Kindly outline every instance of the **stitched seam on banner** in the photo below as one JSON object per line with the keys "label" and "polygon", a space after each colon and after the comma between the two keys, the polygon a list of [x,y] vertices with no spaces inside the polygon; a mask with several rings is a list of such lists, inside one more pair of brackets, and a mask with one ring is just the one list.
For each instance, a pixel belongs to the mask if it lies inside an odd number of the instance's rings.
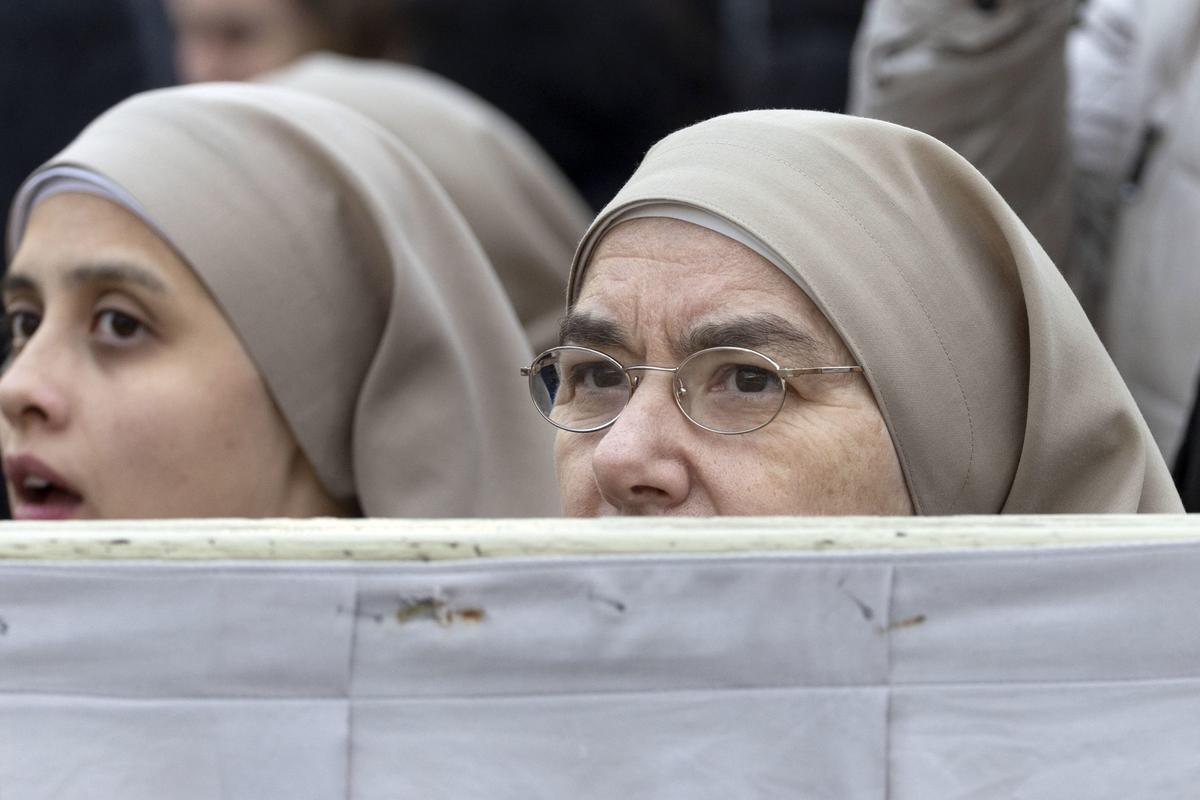
{"label": "stitched seam on banner", "polygon": [[[886,661],[885,677],[887,686],[885,698],[884,719],[884,765],[883,794],[884,800],[891,798],[893,725],[894,725],[893,710],[894,697],[893,693],[894,639],[893,635],[885,635],[886,647],[885,653]],[[884,624],[890,627],[893,623],[893,610],[895,606],[896,568],[895,564],[889,564],[886,575],[886,606],[883,618]]]}
{"label": "stitched seam on banner", "polygon": [[[1199,675],[1097,679],[1028,679],[897,683],[885,684],[870,683],[839,685],[818,684],[797,686],[725,687],[649,688],[576,691],[515,692],[486,694],[455,693],[401,696],[379,695],[362,695],[356,698],[359,702],[406,704],[454,702],[463,703],[519,702],[533,700],[548,702],[576,699],[607,700],[611,698],[649,696],[676,697],[691,696],[826,693],[848,693],[885,690],[896,692],[1009,692],[1015,690],[1055,692],[1066,690],[1098,690],[1162,687],[1200,687]],[[211,702],[274,705],[341,702],[343,698],[270,697],[226,696],[184,697],[168,695],[130,696],[64,692],[2,690],[0,694],[0,710],[11,700],[70,699],[99,703],[161,704],[165,701],[191,705],[203,705]]]}
{"label": "stitched seam on banner", "polygon": [[[348,648],[346,663],[346,682],[343,693],[344,698],[346,738],[345,751],[345,775],[344,780],[345,800],[352,800],[353,794],[355,720],[354,715],[355,699],[353,691],[356,666],[357,637],[361,618],[355,613],[349,616],[350,634],[347,638]],[[353,577],[353,588],[352,605],[357,613],[360,594],[360,577],[356,573]]]}
{"label": "stitched seam on banner", "polygon": [[822,684],[792,686],[659,688],[596,690],[582,692],[532,693],[519,693],[486,695],[456,694],[402,697],[365,696],[358,699],[375,702],[396,700],[400,702],[454,700],[463,701],[544,698],[593,696],[603,698],[625,695],[653,695],[720,694],[778,692],[839,692],[868,690],[907,691],[964,691],[968,690],[999,691],[1014,689],[1053,691],[1064,689],[1094,689],[1098,690],[1139,686],[1200,685],[1200,674],[1180,676],[1159,676],[1122,678],[982,680],[978,681],[958,680],[941,682],[871,683],[844,685]]}

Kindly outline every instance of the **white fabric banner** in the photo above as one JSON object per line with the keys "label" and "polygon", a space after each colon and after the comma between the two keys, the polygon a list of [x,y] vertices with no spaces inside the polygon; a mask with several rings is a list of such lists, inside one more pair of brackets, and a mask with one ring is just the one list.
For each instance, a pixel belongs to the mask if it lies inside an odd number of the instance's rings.
{"label": "white fabric banner", "polygon": [[[347,558],[122,558],[83,547],[77,560],[46,560],[36,544],[0,551],[0,800],[403,798],[865,798],[1196,798],[1200,791],[1200,520],[1174,521],[1187,534],[1156,540],[987,547],[913,546],[921,523],[904,524],[905,548],[838,549],[836,540],[811,538],[771,552],[667,552],[504,556],[426,561],[346,550]],[[487,556],[485,537],[453,544]],[[737,523],[708,523],[737,539]],[[406,552],[410,544],[393,538],[391,553]]]}

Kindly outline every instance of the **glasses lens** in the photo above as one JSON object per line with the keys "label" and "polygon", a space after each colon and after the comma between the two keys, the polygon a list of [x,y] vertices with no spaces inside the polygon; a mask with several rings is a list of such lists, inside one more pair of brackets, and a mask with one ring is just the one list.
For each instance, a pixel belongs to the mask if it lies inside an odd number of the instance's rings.
{"label": "glasses lens", "polygon": [[631,390],[628,376],[616,361],[601,353],[583,348],[564,347],[555,349],[539,357],[533,364],[530,379],[530,391],[537,409],[554,425],[569,431],[584,432],[602,428],[616,419],[628,400]]}
{"label": "glasses lens", "polygon": [[782,407],[785,397],[785,385],[772,363],[758,353],[738,348],[714,348],[696,353],[684,362],[677,373],[676,394],[681,408],[692,421],[713,431],[732,434],[752,431],[770,422]]}

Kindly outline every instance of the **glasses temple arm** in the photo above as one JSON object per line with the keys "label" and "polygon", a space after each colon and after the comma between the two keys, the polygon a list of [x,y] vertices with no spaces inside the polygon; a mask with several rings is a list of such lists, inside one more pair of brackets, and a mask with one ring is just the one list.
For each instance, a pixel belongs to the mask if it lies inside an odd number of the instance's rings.
{"label": "glasses temple arm", "polygon": [[778,371],[781,376],[788,378],[800,375],[819,374],[836,374],[861,373],[864,369],[860,366],[854,365],[852,366],[814,367],[810,368],[780,368]]}

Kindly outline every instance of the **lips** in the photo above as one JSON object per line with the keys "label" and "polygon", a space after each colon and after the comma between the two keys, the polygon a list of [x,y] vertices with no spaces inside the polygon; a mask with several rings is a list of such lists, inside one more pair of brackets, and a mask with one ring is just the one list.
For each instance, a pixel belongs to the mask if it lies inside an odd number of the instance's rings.
{"label": "lips", "polygon": [[13,519],[18,520],[61,520],[73,518],[78,515],[83,499],[79,492],[60,475],[35,457],[25,454],[4,458],[4,469],[13,502]]}

